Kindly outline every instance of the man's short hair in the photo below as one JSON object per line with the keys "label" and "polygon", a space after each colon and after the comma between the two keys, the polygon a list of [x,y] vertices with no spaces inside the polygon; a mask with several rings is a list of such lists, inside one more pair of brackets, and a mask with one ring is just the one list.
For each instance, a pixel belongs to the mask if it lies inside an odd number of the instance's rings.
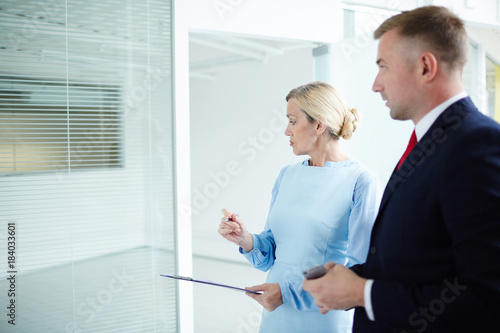
{"label": "man's short hair", "polygon": [[409,11],[405,11],[389,18],[380,25],[374,33],[374,38],[379,39],[385,32],[396,29],[398,33],[402,36],[413,38],[423,43],[436,56],[438,60],[447,64],[451,68],[457,68],[462,69],[467,61],[468,49],[468,39],[463,22],[460,18],[445,7],[433,6],[425,6]]}

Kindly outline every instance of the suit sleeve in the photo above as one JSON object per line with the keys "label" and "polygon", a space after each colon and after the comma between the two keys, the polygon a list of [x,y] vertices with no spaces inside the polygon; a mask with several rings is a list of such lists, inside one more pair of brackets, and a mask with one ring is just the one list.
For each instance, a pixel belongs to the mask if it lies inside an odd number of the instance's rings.
{"label": "suit sleeve", "polygon": [[420,332],[430,328],[443,331],[453,327],[456,331],[471,332],[490,331],[495,320],[498,326],[500,307],[500,204],[500,130],[494,126],[478,128],[463,135],[457,141],[447,152],[440,172],[439,197],[442,217],[447,231],[450,237],[456,275],[428,285],[412,285],[389,281],[374,280],[371,296],[376,322],[379,326],[387,323],[404,327],[412,326]]}
{"label": "suit sleeve", "polygon": [[356,265],[350,267],[350,268],[353,272],[362,277],[364,277],[363,271],[364,267],[364,264],[358,264]]}

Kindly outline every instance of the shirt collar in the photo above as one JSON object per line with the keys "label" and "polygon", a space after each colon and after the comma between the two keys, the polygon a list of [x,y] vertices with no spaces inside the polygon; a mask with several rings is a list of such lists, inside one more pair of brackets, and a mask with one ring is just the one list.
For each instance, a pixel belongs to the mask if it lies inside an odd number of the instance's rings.
{"label": "shirt collar", "polygon": [[467,97],[467,93],[463,90],[462,92],[452,97],[439,105],[426,114],[415,126],[415,131],[418,142],[423,137],[435,121],[448,107],[457,101],[466,97]]}
{"label": "shirt collar", "polygon": [[[341,161],[337,162],[329,161],[325,161],[324,168],[330,168],[343,166],[347,166],[353,163],[355,163],[355,160],[352,158],[348,158],[348,159]],[[309,166],[309,162],[310,158],[306,159],[307,160],[302,161],[302,165],[307,166]]]}

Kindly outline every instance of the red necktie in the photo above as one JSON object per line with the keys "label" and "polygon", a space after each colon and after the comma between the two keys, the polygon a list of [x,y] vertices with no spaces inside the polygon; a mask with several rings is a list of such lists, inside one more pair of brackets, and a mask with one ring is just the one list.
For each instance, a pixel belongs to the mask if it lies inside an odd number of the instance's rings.
{"label": "red necktie", "polygon": [[417,140],[415,130],[414,130],[411,137],[406,150],[400,160],[397,167],[397,170],[400,170],[399,169],[403,163],[410,153],[417,143]]}

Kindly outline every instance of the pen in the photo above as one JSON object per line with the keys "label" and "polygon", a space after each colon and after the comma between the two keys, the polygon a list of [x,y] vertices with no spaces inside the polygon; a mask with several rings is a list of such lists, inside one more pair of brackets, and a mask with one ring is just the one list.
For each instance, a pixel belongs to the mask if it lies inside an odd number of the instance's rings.
{"label": "pen", "polygon": [[[231,217],[229,217],[223,222],[227,222],[231,221]],[[239,214],[236,214],[237,217],[239,217]]]}

